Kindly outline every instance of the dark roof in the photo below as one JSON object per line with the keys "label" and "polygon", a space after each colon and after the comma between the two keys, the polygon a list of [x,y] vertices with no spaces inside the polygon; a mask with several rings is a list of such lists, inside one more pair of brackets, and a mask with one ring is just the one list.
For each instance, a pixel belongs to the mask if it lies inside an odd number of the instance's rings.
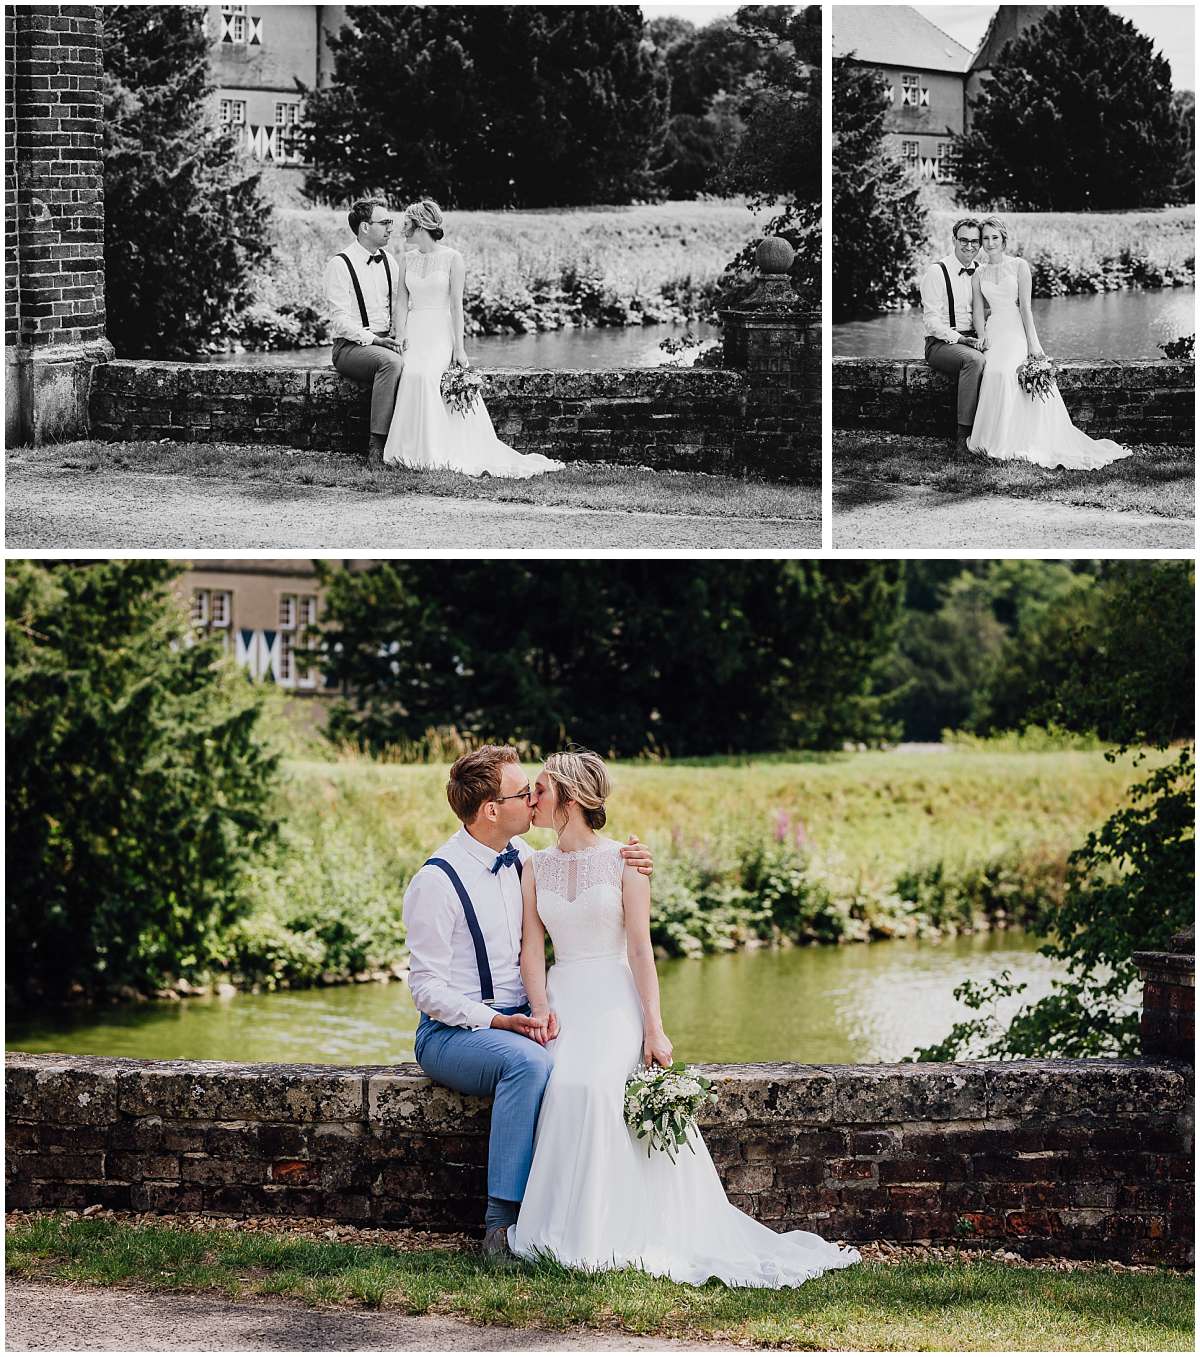
{"label": "dark roof", "polygon": [[832,9],[834,55],[852,55],[868,64],[964,74],[970,68],[971,52],[910,6],[867,6],[839,5]]}
{"label": "dark roof", "polygon": [[1055,6],[1000,5],[994,13],[982,40],[970,63],[970,70],[988,69],[994,65],[1004,45],[1028,28],[1041,22]]}

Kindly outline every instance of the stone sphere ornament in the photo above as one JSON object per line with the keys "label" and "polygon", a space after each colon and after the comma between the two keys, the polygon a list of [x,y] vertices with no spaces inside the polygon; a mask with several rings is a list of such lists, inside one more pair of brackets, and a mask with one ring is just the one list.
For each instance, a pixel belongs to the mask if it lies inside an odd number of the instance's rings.
{"label": "stone sphere ornament", "polygon": [[761,273],[768,275],[785,275],[789,273],[795,259],[795,250],[787,240],[778,236],[766,236],[758,243],[755,253],[756,264]]}

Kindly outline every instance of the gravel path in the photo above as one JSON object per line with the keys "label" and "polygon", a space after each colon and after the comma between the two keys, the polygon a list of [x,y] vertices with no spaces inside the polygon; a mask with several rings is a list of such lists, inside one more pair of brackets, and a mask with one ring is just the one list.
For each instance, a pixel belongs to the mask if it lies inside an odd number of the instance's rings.
{"label": "gravel path", "polygon": [[6,1351],[380,1351],[695,1350],[698,1345],[581,1327],[562,1332],[472,1325],[444,1316],[407,1316],[391,1311],[314,1309],[297,1302],[270,1300],[249,1302],[121,1289],[91,1288],[8,1279],[6,1290]]}
{"label": "gravel path", "polygon": [[1106,551],[1113,548],[1193,550],[1196,527],[1193,520],[1077,506],[994,494],[953,493],[894,483],[865,485],[839,478],[834,487],[833,542],[834,549],[901,550],[930,548],[1004,550],[1081,549]]}
{"label": "gravel path", "polygon": [[436,497],[369,495],[349,488],[281,487],[254,482],[198,481],[136,473],[70,476],[13,468],[6,484],[6,545],[8,550],[77,548],[120,552],[131,548],[174,551],[217,549],[397,550],[443,548],[462,550],[508,548],[625,549],[820,549],[820,518],[807,521],[605,512]]}

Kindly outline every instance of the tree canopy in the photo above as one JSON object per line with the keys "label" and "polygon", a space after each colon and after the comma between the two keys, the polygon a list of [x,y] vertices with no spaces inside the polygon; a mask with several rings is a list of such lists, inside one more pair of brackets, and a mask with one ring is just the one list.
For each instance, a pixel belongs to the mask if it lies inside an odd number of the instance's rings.
{"label": "tree canopy", "polygon": [[6,951],[8,985],[24,998],[63,999],[73,986],[94,993],[126,985],[152,990],[169,967],[195,965],[243,907],[242,875],[275,831],[269,808],[274,791],[276,760],[258,736],[260,695],[208,642],[192,643],[180,605],[168,586],[180,567],[160,559],[56,564],[15,559],[6,569],[6,798],[7,808]]}
{"label": "tree canopy", "polygon": [[366,190],[382,190],[402,201],[426,195],[457,208],[535,207],[626,202],[655,194],[649,166],[666,132],[669,80],[659,52],[644,40],[642,13],[637,6],[463,6],[363,5],[347,7],[347,23],[330,40],[336,68],[328,89],[306,90],[305,146],[313,164],[305,190],[320,201],[345,201]]}
{"label": "tree canopy", "polygon": [[927,216],[916,180],[888,150],[885,143],[884,81],[877,71],[857,64],[850,56],[833,58],[834,137],[832,198],[833,250],[833,310],[835,318],[844,318],[862,310],[880,309],[900,296],[912,272],[913,262],[927,240]]}
{"label": "tree canopy", "polygon": [[971,205],[1034,211],[1106,210],[1156,207],[1183,201],[1184,181],[1190,172],[1185,155],[1186,125],[1173,101],[1170,65],[1135,24],[1101,5],[1053,6],[1042,20],[1005,45],[974,105],[971,130],[957,142],[962,190]]}
{"label": "tree canopy", "polygon": [[213,127],[208,65],[209,49],[202,7],[189,5],[112,5],[99,7],[103,28],[104,216],[107,334],[121,356],[183,357],[222,337],[236,314],[252,300],[252,272],[267,253],[266,228],[270,209],[258,192],[259,175],[238,154],[231,134]]}
{"label": "tree canopy", "polygon": [[878,686],[879,665],[891,646],[901,598],[900,567],[892,563],[728,562],[411,562],[382,563],[362,572],[327,570],[323,668],[351,686],[352,698],[335,712],[332,730],[371,749],[422,737],[428,729],[451,726],[476,739],[518,739],[548,752],[571,740],[622,756],[651,751],[687,756],[806,747],[837,748],[847,739],[875,741],[895,732]]}

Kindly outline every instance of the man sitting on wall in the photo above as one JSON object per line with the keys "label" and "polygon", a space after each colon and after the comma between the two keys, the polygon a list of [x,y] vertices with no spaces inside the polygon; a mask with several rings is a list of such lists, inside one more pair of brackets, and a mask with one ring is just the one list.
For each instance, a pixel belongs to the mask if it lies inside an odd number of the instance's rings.
{"label": "man sitting on wall", "polygon": [[985,361],[983,354],[987,342],[972,329],[972,299],[971,282],[981,246],[981,224],[974,218],[962,218],[953,227],[953,253],[930,265],[922,278],[921,295],[925,335],[925,360],[934,369],[957,377],[957,425],[956,452],[963,457],[969,454],[967,440],[974,422]]}
{"label": "man sitting on wall", "polygon": [[347,219],[356,241],[326,262],[323,281],[333,340],[332,364],[338,372],[361,385],[371,387],[369,461],[382,466],[384,446],[391,422],[403,364],[402,345],[394,339],[393,311],[398,287],[402,285],[402,272],[396,257],[386,250],[393,223],[385,199],[369,198],[353,203]]}

